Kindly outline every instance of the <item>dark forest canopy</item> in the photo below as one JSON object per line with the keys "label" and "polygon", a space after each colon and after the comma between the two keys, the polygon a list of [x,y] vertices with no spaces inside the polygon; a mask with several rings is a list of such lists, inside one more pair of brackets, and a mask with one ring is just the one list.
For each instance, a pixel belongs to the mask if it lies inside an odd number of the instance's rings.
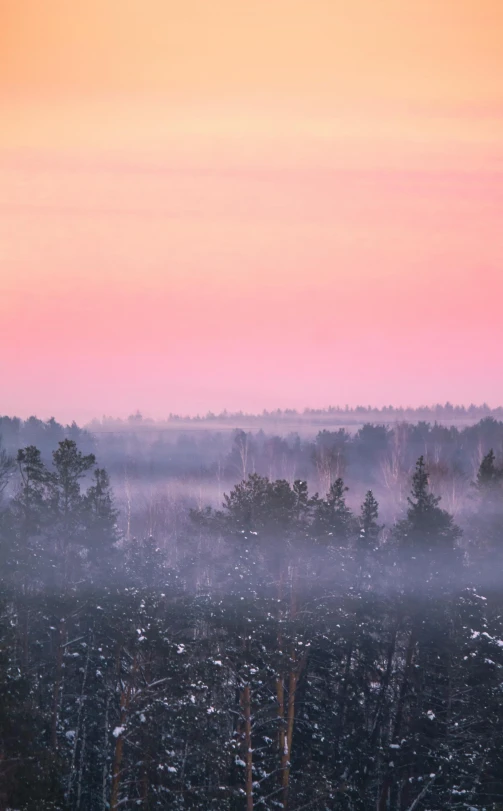
{"label": "dark forest canopy", "polygon": [[[178,502],[146,500],[141,478],[151,476],[147,462],[123,482],[119,464],[111,484],[106,461],[154,457],[152,446],[112,444],[77,427],[32,421],[18,424],[18,435],[33,440],[12,450],[12,433],[0,457],[0,809],[190,809],[318,811],[413,811],[417,809],[469,809],[499,811],[503,808],[503,504],[502,423],[489,418],[462,430],[432,425],[366,426],[356,433],[321,431],[313,441],[237,431],[221,441],[210,435],[161,444],[164,452],[177,447],[176,466],[159,467],[165,481],[183,466],[184,454],[198,459],[221,453],[221,498],[212,504],[193,497]],[[462,507],[453,515],[439,491],[462,481]],[[400,489],[406,486],[385,519],[376,492]],[[212,459],[198,473],[200,482],[219,467]],[[275,475],[283,457],[295,462],[285,475]],[[305,464],[310,476],[295,475]]]}

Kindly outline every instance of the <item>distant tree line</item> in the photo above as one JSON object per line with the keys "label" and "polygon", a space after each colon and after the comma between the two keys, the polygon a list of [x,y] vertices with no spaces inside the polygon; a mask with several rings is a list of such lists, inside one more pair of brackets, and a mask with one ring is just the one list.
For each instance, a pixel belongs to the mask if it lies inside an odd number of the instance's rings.
{"label": "distant tree line", "polygon": [[[373,421],[408,420],[416,422],[421,420],[432,421],[475,421],[490,416],[497,419],[503,418],[503,407],[492,408],[486,403],[479,405],[457,405],[447,402],[443,404],[435,404],[431,406],[407,407],[399,407],[391,405],[380,407],[359,405],[355,407],[345,406],[329,406],[325,408],[305,408],[300,410],[293,408],[263,410],[259,415],[241,411],[235,412],[223,411],[216,413],[209,411],[205,414],[192,416],[170,413],[167,419],[171,421],[197,422],[228,421],[234,422],[244,420],[258,423],[271,420],[282,420],[286,421],[302,419],[308,422],[317,418],[325,418],[331,421],[339,419],[354,421],[368,420]],[[127,418],[128,425],[153,424],[157,422],[151,418],[146,418],[138,411]],[[102,425],[120,425],[125,423],[119,418],[103,416]],[[97,427],[100,422],[95,421]]]}
{"label": "distant tree line", "polygon": [[33,445],[40,450],[43,461],[48,464],[56,444],[64,439],[75,441],[83,453],[97,455],[110,475],[119,503],[123,501],[127,489],[130,493],[149,484],[179,481],[187,495],[193,498],[203,489],[208,500],[219,504],[224,490],[253,472],[271,479],[306,480],[311,488],[324,492],[337,477],[342,476],[350,488],[350,498],[354,507],[368,489],[374,490],[387,520],[392,520],[403,505],[415,461],[422,454],[428,466],[432,488],[456,515],[471,505],[465,497],[483,457],[492,447],[500,458],[503,453],[503,422],[489,416],[464,427],[421,421],[416,423],[401,421],[391,424],[362,422],[354,432],[342,427],[318,430],[307,434],[236,430],[211,429],[210,424],[191,430],[189,426],[173,427],[135,424],[125,432],[118,425],[96,432],[75,425],[63,426],[52,419],[46,422],[33,417],[25,421],[16,418],[0,417],[0,432],[6,452],[14,456],[18,448]]}
{"label": "distant tree line", "polygon": [[417,809],[503,809],[503,587],[503,468],[492,448],[483,455],[470,487],[471,510],[462,530],[432,490],[427,460],[420,454],[409,480],[409,494],[396,521],[385,528],[373,490],[368,490],[358,511],[350,508],[344,477],[335,474],[323,494],[312,492],[304,479],[273,478],[249,471],[223,497],[221,507],[197,505],[190,512],[175,553],[149,535],[137,538],[124,532],[106,471],[72,438],[59,439],[49,461],[34,444],[0,456],[0,810],[31,811],[35,809],[241,809],[413,811]]}

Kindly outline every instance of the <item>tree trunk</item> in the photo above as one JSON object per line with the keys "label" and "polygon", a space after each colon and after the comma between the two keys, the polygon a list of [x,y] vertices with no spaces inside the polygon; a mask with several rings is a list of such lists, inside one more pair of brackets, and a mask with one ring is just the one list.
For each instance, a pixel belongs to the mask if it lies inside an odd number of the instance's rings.
{"label": "tree trunk", "polygon": [[[78,705],[77,717],[70,769],[68,780],[67,799],[71,802],[76,769],[77,753],[82,716],[86,695],[85,695],[91,649],[93,644],[93,638],[92,636],[89,645],[88,643],[86,660],[81,689],[80,699]],[[83,725],[85,728],[85,714]],[[80,760],[82,764],[82,754]],[[84,746],[84,742],[82,742],[82,747]]]}
{"label": "tree trunk", "polygon": [[282,675],[278,675],[276,681],[277,709],[278,723],[279,721],[278,732],[278,747],[280,758],[281,768],[283,768],[283,759],[286,742],[285,728],[284,707],[284,680]]}
{"label": "tree trunk", "polygon": [[112,774],[112,782],[110,807],[111,811],[117,811],[119,804],[120,778],[124,748],[124,737],[122,729],[126,722],[130,703],[134,677],[135,677],[137,668],[137,656],[135,655],[131,671],[130,677],[126,686],[121,692],[119,726],[121,727],[121,731],[116,737]]}
{"label": "tree trunk", "polygon": [[[288,694],[285,719],[285,710],[284,691],[282,697],[282,710],[283,720],[281,725],[282,735],[280,739],[281,765],[280,777],[281,777],[283,810],[286,811],[288,804],[289,782],[291,766],[291,757],[292,745],[295,722],[295,703],[297,687],[302,670],[307,660],[307,654],[304,654],[301,659],[297,661],[295,650],[292,648],[290,656],[290,670],[288,680]],[[281,681],[282,687],[284,686],[283,680]]]}
{"label": "tree trunk", "polygon": [[102,777],[102,806],[101,811],[106,811],[108,806],[107,801],[107,785],[108,769],[107,760],[108,742],[109,730],[108,725],[109,697],[107,693],[105,705],[105,721],[104,728],[105,732],[104,739],[103,762]]}
{"label": "tree trunk", "polygon": [[346,651],[346,659],[344,669],[344,679],[341,690],[341,694],[339,698],[339,716],[337,725],[336,740],[336,745],[337,751],[340,751],[340,745],[344,732],[348,686],[351,670],[351,663],[355,644],[354,639],[354,634],[352,631],[350,637]]}
{"label": "tree trunk", "polygon": [[249,683],[243,688],[242,699],[242,703],[244,719],[244,737],[245,753],[246,773],[245,780],[246,802],[246,811],[253,811],[253,761],[252,738],[251,705],[251,693]]}
{"label": "tree trunk", "polygon": [[[414,650],[415,650],[417,633],[414,625],[411,630],[407,646],[404,673],[400,689],[395,720],[393,727],[392,742],[396,743],[400,735],[402,728],[404,710],[409,686]],[[393,771],[389,768],[383,783],[380,795],[378,807],[378,811],[387,811],[388,805],[388,799],[393,783]]]}
{"label": "tree trunk", "polygon": [[287,809],[288,805],[288,793],[289,787],[291,747],[292,743],[293,735],[295,712],[295,696],[297,680],[297,675],[295,669],[295,651],[291,652],[291,669],[289,674],[288,693],[286,723],[286,731],[283,736],[283,748],[281,754],[281,772],[282,794],[283,809]]}
{"label": "tree trunk", "polygon": [[82,782],[84,767],[84,763],[86,743],[86,723],[84,717],[82,732],[82,740],[79,763],[79,767],[77,788],[76,807],[77,811],[80,809],[82,789]]}
{"label": "tree trunk", "polygon": [[388,651],[386,667],[385,673],[381,681],[380,689],[373,723],[370,741],[370,746],[372,751],[374,750],[380,729],[379,724],[384,704],[385,696],[390,682],[392,669],[393,658],[395,653],[397,630],[395,627]]}
{"label": "tree trunk", "polygon": [[63,662],[64,646],[66,635],[66,625],[63,617],[59,622],[58,645],[56,663],[56,671],[54,683],[52,708],[51,727],[51,746],[55,751],[58,745],[57,738],[57,731],[59,715],[59,710],[60,696],[63,674]]}

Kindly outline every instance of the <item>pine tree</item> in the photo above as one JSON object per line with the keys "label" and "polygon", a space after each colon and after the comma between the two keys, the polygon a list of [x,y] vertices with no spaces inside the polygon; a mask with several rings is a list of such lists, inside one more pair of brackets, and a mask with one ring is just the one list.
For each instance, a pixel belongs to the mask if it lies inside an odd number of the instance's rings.
{"label": "pine tree", "polygon": [[76,577],[82,563],[81,552],[84,539],[83,525],[84,499],[81,489],[81,481],[96,463],[94,454],[83,455],[73,440],[65,439],[59,443],[57,450],[53,452],[53,471],[50,476],[49,481],[52,522],[51,532],[54,539],[59,560],[62,582],[66,583],[70,577]]}
{"label": "pine tree", "polygon": [[40,451],[33,445],[19,450],[16,458],[19,481],[19,488],[10,505],[5,521],[5,571],[26,591],[30,577],[35,582],[47,572],[50,556],[43,552],[42,539],[46,537],[50,522],[49,495],[50,475],[41,458]]}
{"label": "pine tree", "polygon": [[87,490],[83,499],[82,508],[84,529],[82,542],[87,552],[90,563],[96,573],[103,575],[112,573],[110,569],[116,551],[114,545],[119,539],[117,524],[118,512],[114,505],[113,496],[108,475],[105,470],[97,468],[94,472],[94,482]]}
{"label": "pine tree", "polygon": [[317,493],[313,498],[313,519],[312,530],[316,544],[324,546],[346,547],[355,529],[355,518],[346,503],[345,495],[348,489],[344,484],[342,478],[338,478],[330,487],[324,499],[320,499]]}

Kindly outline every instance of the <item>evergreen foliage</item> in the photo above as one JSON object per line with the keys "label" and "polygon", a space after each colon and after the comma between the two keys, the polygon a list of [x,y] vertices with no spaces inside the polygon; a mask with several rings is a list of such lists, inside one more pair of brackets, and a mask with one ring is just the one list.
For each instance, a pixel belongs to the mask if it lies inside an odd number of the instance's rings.
{"label": "evergreen foliage", "polygon": [[[503,598],[498,574],[489,584],[480,561],[492,562],[498,535],[482,533],[503,520],[496,459],[489,454],[483,459],[474,490],[478,532],[462,532],[433,490],[426,458],[418,459],[405,512],[391,528],[382,528],[376,496],[367,490],[359,515],[353,513],[342,476],[333,478],[324,497],[309,494],[307,480],[248,474],[225,495],[222,509],[196,509],[175,557],[151,532],[140,539],[120,534],[118,513],[106,471],[70,437],[58,437],[51,467],[36,446],[26,445],[8,467],[9,484],[0,511],[0,809],[65,811],[143,809],[331,811],[413,811],[417,809],[496,811],[503,805],[503,704],[500,696],[503,667]],[[489,524],[482,522],[488,508],[487,491],[491,490]]]}

